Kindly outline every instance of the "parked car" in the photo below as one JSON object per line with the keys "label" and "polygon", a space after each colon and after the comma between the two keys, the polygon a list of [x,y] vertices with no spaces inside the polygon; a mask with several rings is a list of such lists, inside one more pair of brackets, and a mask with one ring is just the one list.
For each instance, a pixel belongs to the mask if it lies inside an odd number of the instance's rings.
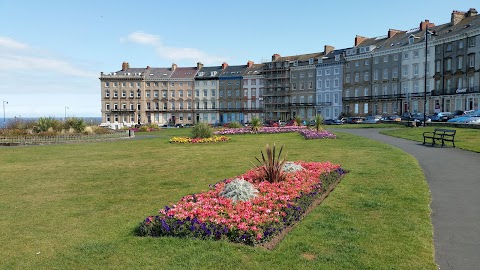
{"label": "parked car", "polygon": [[182,128],[185,126],[183,124],[179,123],[175,124],[175,127],[178,128]]}
{"label": "parked car", "polygon": [[399,122],[401,121],[401,117],[397,115],[390,115],[386,116],[383,116],[381,119],[382,122]]}
{"label": "parked car", "polygon": [[380,119],[383,117],[380,115],[374,115],[370,116],[367,116],[363,122],[361,123],[368,124],[375,124],[380,123]]}
{"label": "parked car", "polygon": [[[476,123],[476,117],[480,117],[480,110],[477,110],[475,111],[466,112],[468,113],[466,115],[453,118],[447,121],[447,123]],[[474,119],[469,119],[472,118]]]}
{"label": "parked car", "polygon": [[364,119],[365,118],[359,117],[351,117],[347,118],[347,123],[352,124],[362,123]]}
{"label": "parked car", "polygon": [[337,119],[326,119],[325,121],[324,119],[324,124],[327,125],[340,125],[344,123],[341,120]]}
{"label": "parked car", "polygon": [[450,119],[454,118],[454,114],[450,112],[439,112],[434,114],[430,117],[432,121],[437,122],[445,122],[449,120]]}
{"label": "parked car", "polygon": [[407,121],[423,122],[424,120],[425,119],[427,123],[431,122],[432,121],[430,117],[426,116],[425,114],[419,113],[413,113],[411,114],[407,112],[406,112],[402,114],[401,119]]}

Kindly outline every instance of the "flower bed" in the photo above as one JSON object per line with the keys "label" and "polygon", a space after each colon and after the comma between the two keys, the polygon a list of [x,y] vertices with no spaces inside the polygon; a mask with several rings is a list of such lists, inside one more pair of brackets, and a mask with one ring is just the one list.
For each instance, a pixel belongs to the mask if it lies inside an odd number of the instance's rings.
{"label": "flower bed", "polygon": [[[264,244],[281,233],[285,229],[292,225],[301,218],[314,201],[323,196],[336,184],[345,172],[340,166],[327,162],[323,163],[315,162],[297,162],[288,164],[288,169],[284,170],[286,177],[285,181],[271,183],[263,180],[262,170],[255,168],[236,178],[227,179],[211,186],[210,190],[202,193],[185,196],[177,203],[160,210],[159,215],[147,217],[140,225],[137,232],[141,236],[151,236],[158,237],[162,236],[191,237],[203,239],[226,239],[230,241],[250,245]],[[233,202],[231,199],[219,196],[226,185],[239,177],[253,184],[258,191],[258,195],[250,200]]]}
{"label": "flower bed", "polygon": [[174,137],[170,139],[170,143],[210,143],[227,141],[231,138],[224,136],[213,136],[215,137],[205,138],[199,138],[179,137]]}
{"label": "flower bed", "polygon": [[325,130],[321,130],[317,132],[316,130],[312,129],[305,129],[298,132],[306,139],[315,139],[332,138],[336,138],[336,135]]}
{"label": "flower bed", "polygon": [[[318,132],[305,126],[288,126],[286,127],[263,127],[256,133],[270,134],[277,133],[298,132],[306,139],[317,139],[332,138],[336,138],[336,135],[326,130],[322,130]],[[227,134],[231,135],[242,134],[248,134],[255,133],[249,128],[226,128],[228,129],[223,129],[215,132],[215,134],[221,135],[225,135]]]}
{"label": "flower bed", "polygon": [[[308,128],[305,126],[288,126],[284,127],[261,127],[256,133],[265,133],[269,134],[278,133],[297,132],[299,131]],[[214,133],[218,135],[227,135],[246,134],[255,133],[251,128],[227,128],[214,132]]]}

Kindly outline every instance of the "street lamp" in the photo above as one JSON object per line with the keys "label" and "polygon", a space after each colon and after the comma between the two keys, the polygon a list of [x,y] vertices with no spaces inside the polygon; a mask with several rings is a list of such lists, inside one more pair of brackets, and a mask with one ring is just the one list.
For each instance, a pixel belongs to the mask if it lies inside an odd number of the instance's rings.
{"label": "street lamp", "polygon": [[66,106],[65,107],[65,114],[64,121],[66,121],[67,113],[66,111],[68,111],[66,110],[70,108]]}
{"label": "street lamp", "polygon": [[3,107],[4,121],[4,129],[6,128],[6,124],[5,109],[5,104],[8,104],[8,101],[3,101]]}
{"label": "street lamp", "polygon": [[426,26],[425,37],[425,62],[424,67],[425,65],[424,82],[424,104],[423,113],[424,111],[423,125],[425,128],[426,124],[426,119],[427,91],[427,63],[428,57],[427,59],[428,43],[428,39],[429,35],[434,36],[436,35],[435,32],[436,31],[430,32],[428,28],[428,22]]}

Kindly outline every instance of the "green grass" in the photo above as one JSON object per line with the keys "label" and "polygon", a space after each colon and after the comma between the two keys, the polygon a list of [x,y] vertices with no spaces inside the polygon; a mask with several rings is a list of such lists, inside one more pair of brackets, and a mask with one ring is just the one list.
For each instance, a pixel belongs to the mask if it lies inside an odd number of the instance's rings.
{"label": "green grass", "polygon": [[[458,128],[453,128],[449,127],[447,129],[456,129],[455,142],[456,147],[466,150],[480,153],[480,129]],[[389,130],[382,130],[380,133],[391,136],[398,137],[419,142],[423,142],[423,132],[433,132],[434,127],[429,127],[423,128],[405,128]],[[451,146],[451,142],[446,142],[446,145]]]}
{"label": "green grass", "polygon": [[324,125],[322,126],[326,129],[335,128],[402,128],[406,126],[395,123],[390,123],[392,124],[387,123],[369,124],[365,124],[361,123],[359,124],[353,124],[333,125]]}
{"label": "green grass", "polygon": [[[430,194],[422,171],[414,158],[393,147],[339,132],[336,140],[304,140],[298,133],[267,135],[234,135],[230,141],[216,144],[184,145],[167,143],[170,136],[187,136],[190,129],[172,129],[146,134],[157,136],[153,138],[92,143],[8,148],[0,148],[0,177],[1,181],[0,220],[0,264],[3,269],[268,269],[435,269],[433,245],[433,230],[430,217]],[[266,143],[275,143],[279,146],[283,145],[288,160],[329,161],[340,164],[350,172],[324,202],[309,215],[272,251],[220,241],[208,241],[172,238],[142,238],[134,236],[133,231],[146,216],[153,215],[162,207],[176,201],[185,195],[207,190],[209,184],[240,174],[253,167],[254,157],[259,157]]]}

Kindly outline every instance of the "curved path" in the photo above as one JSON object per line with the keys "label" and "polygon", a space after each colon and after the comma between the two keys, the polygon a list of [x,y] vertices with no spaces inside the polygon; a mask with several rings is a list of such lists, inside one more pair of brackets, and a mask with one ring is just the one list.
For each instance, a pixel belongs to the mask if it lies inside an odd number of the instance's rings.
{"label": "curved path", "polygon": [[418,142],[388,136],[379,134],[379,129],[335,129],[339,131],[365,137],[395,146],[414,156],[418,161],[424,173],[430,189],[432,198],[431,207],[434,232],[435,260],[440,269],[469,269],[480,269],[480,154],[459,149],[450,146],[442,148],[428,146]]}

